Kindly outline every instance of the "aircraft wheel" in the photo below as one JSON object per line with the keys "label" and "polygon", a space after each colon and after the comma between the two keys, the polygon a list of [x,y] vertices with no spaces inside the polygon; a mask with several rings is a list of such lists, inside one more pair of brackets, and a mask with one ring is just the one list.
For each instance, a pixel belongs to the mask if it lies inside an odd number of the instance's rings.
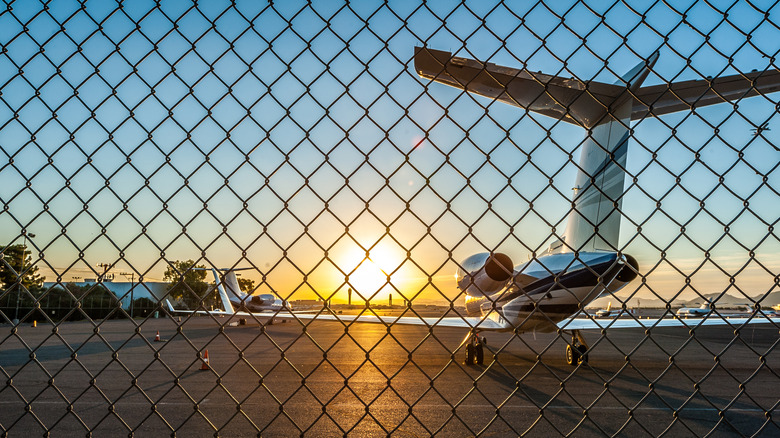
{"label": "aircraft wheel", "polygon": [[568,365],[574,366],[579,362],[580,358],[580,354],[579,350],[567,344],[566,349],[566,361]]}
{"label": "aircraft wheel", "polygon": [[588,358],[587,349],[584,345],[579,345],[576,347],[579,357],[579,362],[582,363],[586,363],[588,362]]}
{"label": "aircraft wheel", "polygon": [[466,355],[465,364],[470,366],[474,364],[475,355],[474,346],[470,344],[469,343],[466,347]]}
{"label": "aircraft wheel", "polygon": [[482,365],[484,360],[484,352],[482,344],[481,343],[476,345],[475,350],[475,356],[476,362],[478,365]]}

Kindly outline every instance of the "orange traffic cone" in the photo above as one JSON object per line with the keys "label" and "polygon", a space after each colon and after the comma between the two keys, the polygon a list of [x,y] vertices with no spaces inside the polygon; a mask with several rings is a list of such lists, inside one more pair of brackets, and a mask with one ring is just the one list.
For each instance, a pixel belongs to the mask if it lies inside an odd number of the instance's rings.
{"label": "orange traffic cone", "polygon": [[154,342],[161,342],[160,333],[159,335],[159,330],[158,330],[155,337]]}
{"label": "orange traffic cone", "polygon": [[209,361],[208,350],[205,350],[202,359],[202,365],[200,369],[201,371],[205,370],[209,370]]}

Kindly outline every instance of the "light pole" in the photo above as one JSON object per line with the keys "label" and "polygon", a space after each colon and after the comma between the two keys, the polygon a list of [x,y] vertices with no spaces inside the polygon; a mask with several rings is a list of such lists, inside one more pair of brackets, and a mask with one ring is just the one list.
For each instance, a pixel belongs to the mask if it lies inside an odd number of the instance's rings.
{"label": "light pole", "polygon": [[126,279],[129,275],[131,285],[130,290],[130,316],[132,320],[133,318],[133,313],[134,301],[133,297],[134,287],[134,272],[126,273],[128,272],[123,272],[119,274],[122,275],[126,277]]}
{"label": "light pole", "polygon": [[[112,265],[107,263],[99,263],[95,266],[103,269],[103,273],[98,275],[97,287],[102,287],[103,291],[111,294],[115,296],[117,295],[107,287],[105,286],[104,281],[112,281],[115,275],[107,273],[112,267]],[[105,309],[103,300],[101,297],[99,304],[101,313]],[[91,303],[92,308],[94,309],[95,305],[94,299]]]}
{"label": "light pole", "polygon": [[17,288],[17,296],[15,312],[15,316],[13,321],[14,325],[19,323],[18,316],[20,304],[21,294],[21,290],[23,286],[24,268],[25,257],[27,246],[26,244],[28,235],[31,239],[36,237],[35,234],[24,231],[22,233],[24,241],[23,247],[21,253],[21,260],[19,274],[19,284]]}

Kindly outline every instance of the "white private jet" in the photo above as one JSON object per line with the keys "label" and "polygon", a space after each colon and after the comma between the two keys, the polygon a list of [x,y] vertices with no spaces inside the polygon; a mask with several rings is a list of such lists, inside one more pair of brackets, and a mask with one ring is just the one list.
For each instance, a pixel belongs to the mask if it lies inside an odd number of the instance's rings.
{"label": "white private jet", "polygon": [[[214,281],[223,306],[223,311],[194,311],[175,309],[170,301],[166,300],[167,307],[172,312],[180,313],[213,314],[220,314],[240,316],[256,315],[269,316],[273,313],[277,313],[281,311],[292,311],[292,308],[288,302],[272,294],[250,295],[241,290],[237,278],[236,271],[246,270],[251,268],[233,268],[223,269],[211,268],[214,277]],[[192,270],[202,270],[202,268],[195,268]],[[220,276],[219,271],[225,273]]]}
{"label": "white private jet", "polygon": [[681,308],[676,311],[676,315],[679,317],[703,317],[709,314],[713,311],[710,302],[706,302],[695,308],[691,307],[687,307]]}
{"label": "white private jet", "polygon": [[560,330],[571,334],[573,340],[566,348],[567,363],[574,365],[587,359],[587,346],[579,330],[713,325],[770,322],[765,318],[754,317],[725,319],[711,315],[694,323],[677,318],[655,319],[617,318],[599,322],[590,317],[574,318],[594,299],[615,293],[638,276],[639,266],[634,258],[620,250],[619,237],[627,151],[631,121],[736,100],[780,90],[780,72],[770,71],[641,87],[658,58],[658,52],[628,72],[615,84],[546,75],[453,56],[447,52],[418,47],[415,51],[415,71],[423,78],[458,88],[580,126],[588,132],[583,143],[572,203],[564,235],[544,253],[516,267],[507,255],[495,252],[472,255],[460,264],[457,285],[465,295],[466,316],[431,318],[413,316],[383,317],[376,315],[337,315],[326,311],[308,314],[286,313],[278,316],[331,321],[421,325],[429,327],[463,327],[471,331],[553,332]]}
{"label": "white private jet", "polygon": [[750,303],[739,304],[729,309],[720,309],[716,311],[711,300],[707,300],[698,307],[685,307],[679,308],[676,312],[676,316],[682,318],[702,318],[712,314],[722,317],[743,317],[750,314],[762,316],[768,318],[775,318],[777,314],[772,308],[764,309],[755,309]]}
{"label": "white private jet", "polygon": [[613,316],[612,309],[612,303],[613,302],[609,301],[607,307],[604,309],[600,309],[596,312],[595,316],[598,318],[607,318],[611,316]]}

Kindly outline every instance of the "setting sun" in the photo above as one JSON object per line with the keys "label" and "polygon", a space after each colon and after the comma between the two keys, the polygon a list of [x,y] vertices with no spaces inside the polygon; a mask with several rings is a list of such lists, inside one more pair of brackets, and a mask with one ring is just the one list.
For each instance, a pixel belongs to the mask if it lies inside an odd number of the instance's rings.
{"label": "setting sun", "polygon": [[398,267],[403,263],[403,257],[385,246],[377,245],[367,253],[358,248],[350,252],[343,257],[339,266],[347,276],[345,288],[353,288],[353,301],[357,300],[386,299],[385,292],[393,294],[394,288],[400,288],[403,277]]}

